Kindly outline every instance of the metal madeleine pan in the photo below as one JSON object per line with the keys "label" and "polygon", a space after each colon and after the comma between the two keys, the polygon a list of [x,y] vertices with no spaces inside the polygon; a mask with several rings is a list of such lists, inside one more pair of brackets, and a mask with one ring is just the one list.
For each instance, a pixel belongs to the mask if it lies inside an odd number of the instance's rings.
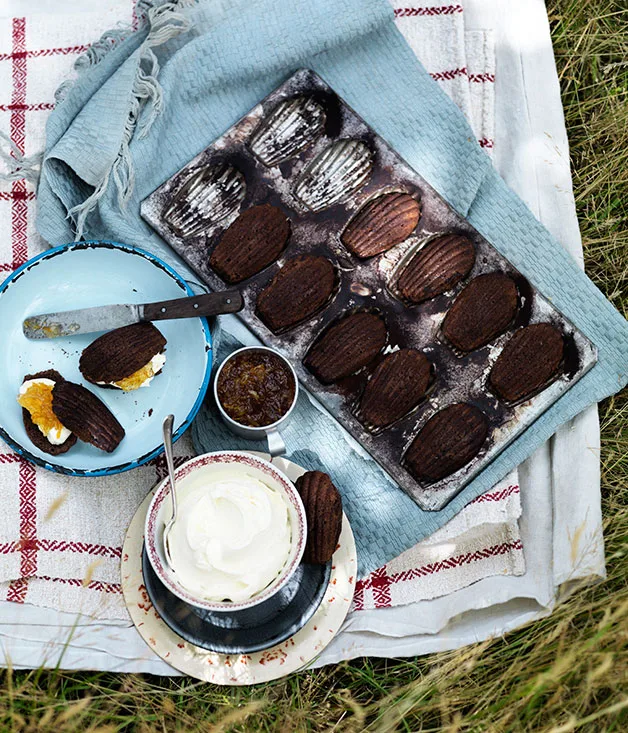
{"label": "metal madeleine pan", "polygon": [[[209,265],[210,254],[230,224],[249,207],[267,203],[279,208],[290,221],[291,235],[286,248],[277,260],[239,285],[247,305],[239,315],[264,344],[277,348],[291,360],[302,383],[365,448],[399,486],[426,510],[439,510],[593,366],[598,358],[595,346],[544,297],[501,254],[452,208],[313,71],[299,70],[141,203],[141,215],[183,258],[212,290],[224,289],[225,284]],[[403,455],[432,414],[455,402],[468,402],[483,411],[489,423],[488,437],[477,455],[459,470],[434,483],[420,482],[407,470]],[[521,326],[546,321],[553,323],[565,337],[567,346],[559,374],[531,397],[513,405],[497,398],[487,383],[488,374],[508,339]],[[518,310],[511,324],[489,344],[469,353],[456,352],[441,334],[441,323],[458,294],[473,278],[497,270],[516,279],[519,297]],[[256,315],[256,299],[287,260],[307,253],[327,257],[337,272],[337,287],[321,309],[294,327],[273,334]],[[422,402],[386,428],[374,430],[360,421],[358,405],[368,379],[387,353],[403,347],[421,349],[433,364],[433,379]],[[302,362],[314,341],[335,321],[354,310],[375,310],[383,315],[388,330],[386,347],[368,366],[334,384],[321,384]],[[417,305],[404,301],[397,288],[398,277],[415,252],[439,234],[461,234],[473,242],[476,255],[472,270],[452,289]],[[366,204],[383,193],[405,192],[420,202],[420,220],[411,235],[382,254],[364,259],[355,256],[340,240],[345,227]],[[189,180],[190,172],[207,168],[221,171],[229,165],[243,176],[243,184],[236,187],[237,196],[216,203],[220,218],[204,209],[205,227],[171,226],[173,204]],[[181,208],[194,207],[183,197]],[[217,186],[208,193],[215,197]]]}

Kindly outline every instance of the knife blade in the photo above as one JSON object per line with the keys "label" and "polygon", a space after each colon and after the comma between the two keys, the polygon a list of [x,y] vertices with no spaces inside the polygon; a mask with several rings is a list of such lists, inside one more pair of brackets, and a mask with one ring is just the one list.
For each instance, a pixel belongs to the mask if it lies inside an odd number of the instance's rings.
{"label": "knife blade", "polygon": [[34,315],[25,319],[22,325],[24,336],[34,340],[56,338],[111,330],[143,321],[151,321],[195,317],[204,317],[241,311],[244,304],[240,291],[234,290],[144,304],[119,304],[93,307],[62,312]]}

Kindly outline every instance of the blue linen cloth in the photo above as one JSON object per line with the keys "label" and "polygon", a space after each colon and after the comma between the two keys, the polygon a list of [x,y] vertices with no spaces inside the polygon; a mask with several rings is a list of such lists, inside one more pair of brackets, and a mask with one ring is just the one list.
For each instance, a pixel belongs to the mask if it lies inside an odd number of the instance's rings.
{"label": "blue linen cloth", "polygon": [[[292,457],[307,467],[327,467],[341,488],[359,547],[361,575],[376,568],[442,526],[464,506],[524,460],[559,427],[590,404],[618,391],[628,382],[628,324],[495,172],[461,113],[426,72],[395,27],[389,0],[316,0],[307,4],[286,0],[241,0],[223,5],[208,0],[186,10],[191,29],[153,49],[159,63],[164,105],[146,136],[134,134],[128,149],[136,180],[124,213],[120,212],[115,176],[111,176],[96,209],[87,218],[84,234],[91,238],[121,241],[153,251],[189,277],[194,277],[162,240],[140,219],[138,203],[298,68],[312,67],[460,213],[550,299],[599,348],[599,363],[514,442],[440,512],[423,512],[368,458],[348,445],[337,423],[302,398],[287,439],[295,447]],[[117,156],[127,127],[137,69],[148,33],[145,27],[116,45],[98,64],[84,71],[50,116],[42,174],[38,192],[38,230],[51,244],[60,244],[76,238],[71,209],[85,200],[105,177]],[[209,402],[199,415],[195,435],[206,448],[235,447],[234,438],[218,424]],[[139,123],[145,122],[150,110],[140,110]]]}

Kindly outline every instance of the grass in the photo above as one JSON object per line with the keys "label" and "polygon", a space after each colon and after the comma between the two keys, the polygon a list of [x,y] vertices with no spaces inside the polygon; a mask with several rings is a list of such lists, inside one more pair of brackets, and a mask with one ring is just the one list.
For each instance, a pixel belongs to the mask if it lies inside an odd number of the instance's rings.
{"label": "grass", "polygon": [[[145,675],[124,675],[54,671],[4,672],[0,697],[0,731],[245,731],[473,731],[622,731],[628,729],[628,584],[627,579],[628,515],[625,490],[628,483],[628,396],[625,392],[601,404],[603,501],[608,579],[602,585],[580,588],[549,617],[499,639],[452,652],[405,660],[361,660],[298,675],[274,684],[248,689],[221,689],[187,679],[162,680]],[[628,316],[628,14],[623,0],[547,0],[570,142],[576,200],[589,274],[623,314]]]}

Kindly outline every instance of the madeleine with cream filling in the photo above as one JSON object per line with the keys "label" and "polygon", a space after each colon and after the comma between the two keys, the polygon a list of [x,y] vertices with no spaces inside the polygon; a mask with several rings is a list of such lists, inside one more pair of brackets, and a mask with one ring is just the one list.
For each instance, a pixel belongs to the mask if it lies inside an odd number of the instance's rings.
{"label": "madeleine with cream filling", "polygon": [[79,362],[79,369],[86,380],[95,385],[129,391],[149,386],[155,376],[160,373],[166,361],[165,350],[166,340],[160,331],[150,322],[141,322],[110,331],[102,335],[84,349]]}

